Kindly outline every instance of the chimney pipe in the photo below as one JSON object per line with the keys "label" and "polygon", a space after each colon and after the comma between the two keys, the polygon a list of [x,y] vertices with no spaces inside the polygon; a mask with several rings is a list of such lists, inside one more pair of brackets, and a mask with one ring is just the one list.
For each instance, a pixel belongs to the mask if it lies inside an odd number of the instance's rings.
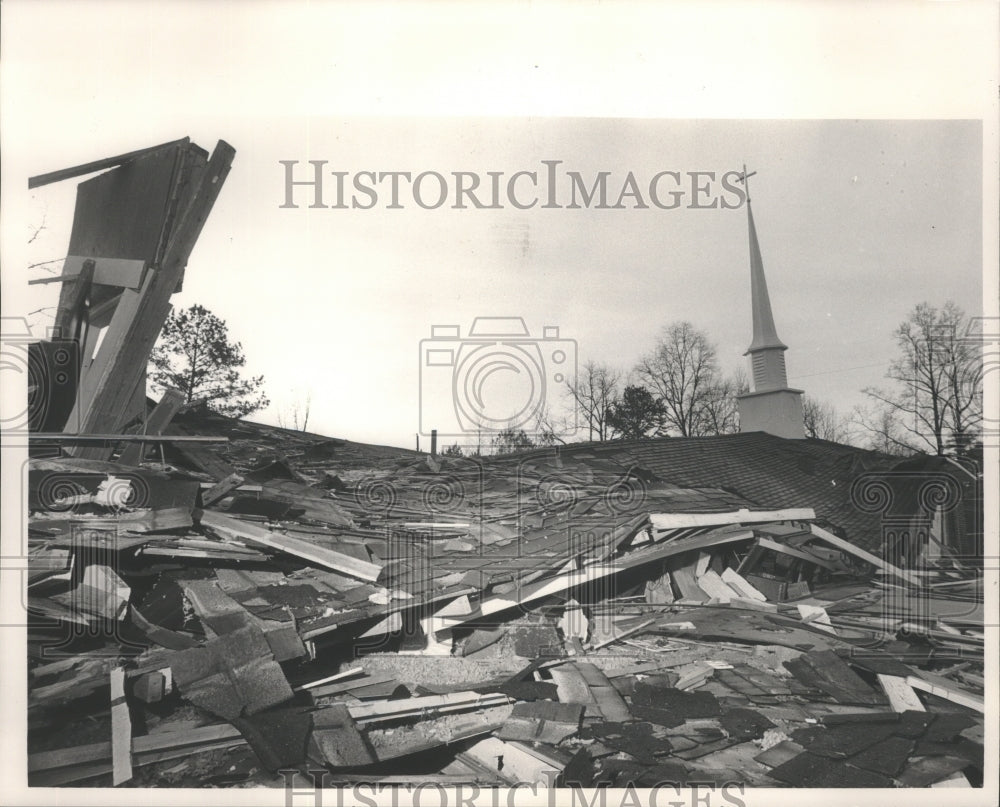
{"label": "chimney pipe", "polygon": [[437,452],[437,430],[432,428],[431,433],[431,456],[436,458]]}

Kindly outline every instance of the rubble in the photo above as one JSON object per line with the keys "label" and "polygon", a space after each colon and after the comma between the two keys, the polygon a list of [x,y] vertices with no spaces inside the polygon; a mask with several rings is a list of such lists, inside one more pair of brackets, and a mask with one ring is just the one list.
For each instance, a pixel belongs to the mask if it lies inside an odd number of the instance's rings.
{"label": "rubble", "polygon": [[[890,459],[844,446],[753,434],[693,441],[674,439],[572,445],[486,458],[437,457],[227,419],[167,395],[158,403],[139,400],[156,456],[129,436],[130,406],[146,357],[120,340],[101,366],[133,382],[128,395],[83,376],[84,435],[100,434],[82,448],[49,421],[29,460],[29,784],[162,786],[228,784],[283,786],[282,770],[324,767],[336,782],[396,781],[400,759],[416,782],[573,786],[739,781],[754,786],[888,787],[973,786],[982,783],[984,706],[982,566],[922,543],[903,556],[880,555],[884,536],[877,514],[861,511],[845,492],[864,471],[891,469]],[[155,302],[134,301],[134,319],[114,313],[120,333],[158,332],[157,316],[184,269],[175,255],[172,279]],[[205,171],[218,163],[184,141],[103,165],[115,172],[154,157],[166,193],[172,181],[159,162],[184,153]],[[193,179],[177,235],[152,244],[166,262],[203,223],[205,202]]]}

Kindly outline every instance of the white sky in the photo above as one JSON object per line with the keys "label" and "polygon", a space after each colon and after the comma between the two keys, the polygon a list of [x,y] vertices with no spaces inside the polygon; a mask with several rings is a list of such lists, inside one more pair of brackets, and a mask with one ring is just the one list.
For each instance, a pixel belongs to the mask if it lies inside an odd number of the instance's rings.
{"label": "white sky", "polygon": [[[630,368],[668,322],[686,318],[709,333],[727,370],[742,367],[750,333],[746,210],[422,210],[410,201],[405,210],[321,210],[285,209],[282,160],[328,159],[327,170],[437,172],[544,170],[540,160],[554,159],[589,178],[606,170],[615,195],[630,170],[644,186],[657,171],[732,171],[749,164],[755,213],[778,331],[788,346],[789,383],[846,411],[863,400],[862,387],[879,383],[893,353],[892,330],[918,302],[954,300],[970,312],[982,309],[983,131],[981,121],[919,119],[983,117],[982,94],[966,81],[990,61],[974,36],[985,10],[925,5],[917,16],[886,4],[877,16],[857,5],[850,20],[830,6],[814,4],[808,14],[786,7],[713,6],[711,34],[694,50],[681,31],[705,31],[706,12],[680,5],[652,13],[653,25],[637,26],[638,16],[592,7],[593,17],[568,24],[553,6],[530,7],[520,22],[488,6],[475,12],[447,3],[418,9],[326,4],[278,7],[271,4],[97,4],[4,4],[4,181],[25,205],[3,219],[16,240],[46,221],[23,261],[5,239],[4,289],[45,273],[20,266],[65,255],[76,181],[24,193],[25,177],[187,135],[208,150],[222,137],[238,150],[233,170],[193,255],[177,307],[199,302],[225,319],[249,358],[248,373],[264,373],[272,406],[254,417],[271,422],[311,396],[310,430],[353,439],[411,446],[420,426],[419,344],[437,323],[461,325],[463,337],[476,316],[523,316],[533,337],[552,324],[578,345],[578,356]],[[878,36],[890,24],[897,33],[931,24],[938,38],[890,58]],[[16,304],[22,313],[54,304],[55,286],[34,287]],[[964,45],[947,53],[954,75],[934,67],[935,46]],[[36,330],[51,322],[49,309],[30,317]],[[837,74],[809,73],[836,58]],[[774,24],[778,10],[797,35]],[[593,57],[613,46],[619,59]],[[553,36],[555,23],[576,41]]]}

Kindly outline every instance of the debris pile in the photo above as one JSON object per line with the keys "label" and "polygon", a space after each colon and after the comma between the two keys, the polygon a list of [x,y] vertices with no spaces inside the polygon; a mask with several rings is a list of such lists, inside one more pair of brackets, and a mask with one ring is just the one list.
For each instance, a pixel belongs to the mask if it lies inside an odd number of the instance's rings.
{"label": "debris pile", "polygon": [[[331,440],[229,420],[229,441],[207,469],[176,445],[139,466],[63,457],[30,460],[30,782],[38,785],[283,783],[279,770],[327,768],[333,781],[380,781],[405,763],[419,782],[438,775],[443,783],[646,786],[664,782],[740,782],[760,786],[908,786],[977,784],[983,767],[983,616],[978,572],[946,562],[917,571],[896,567],[821,526],[809,508],[767,512],[727,490],[678,488],[636,465],[576,456],[572,447],[481,459],[438,457]],[[225,419],[195,410],[179,414],[177,427],[194,430]]]}

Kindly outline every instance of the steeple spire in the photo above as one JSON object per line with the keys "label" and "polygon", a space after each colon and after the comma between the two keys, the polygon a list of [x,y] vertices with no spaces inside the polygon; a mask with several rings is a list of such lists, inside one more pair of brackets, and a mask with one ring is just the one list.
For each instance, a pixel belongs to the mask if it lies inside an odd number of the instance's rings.
{"label": "steeple spire", "polygon": [[[802,391],[788,388],[784,356],[787,346],[777,337],[752,210],[749,191],[747,187],[747,207],[749,238],[751,279],[752,341],[745,355],[751,355],[752,391],[739,397],[740,431],[762,431],[788,438],[802,438],[804,434],[801,397]],[[755,172],[748,173],[745,166],[738,180],[748,186],[748,180]]]}
{"label": "steeple spire", "polygon": [[755,226],[750,200],[748,195],[747,203],[750,255],[753,338],[747,353],[769,348],[787,349],[777,335],[772,313],[760,249]]}

